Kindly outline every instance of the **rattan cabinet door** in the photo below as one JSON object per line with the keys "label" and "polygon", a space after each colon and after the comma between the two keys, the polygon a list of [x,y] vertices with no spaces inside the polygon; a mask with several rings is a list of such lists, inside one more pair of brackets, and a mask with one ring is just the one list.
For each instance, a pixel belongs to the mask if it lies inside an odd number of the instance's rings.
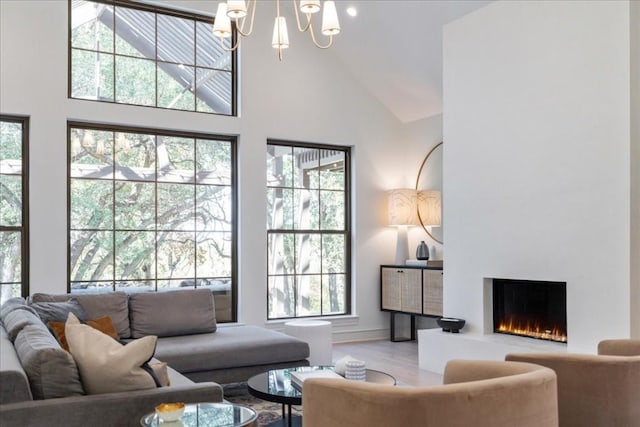
{"label": "rattan cabinet door", "polygon": [[402,273],[400,273],[402,278],[401,289],[402,287],[402,312],[422,314],[422,270],[418,269],[401,269]]}
{"label": "rattan cabinet door", "polygon": [[382,290],[381,308],[387,310],[401,311],[402,307],[401,286],[401,281],[402,277],[401,274],[397,268],[381,268],[381,284]]}
{"label": "rattan cabinet door", "polygon": [[423,270],[423,314],[438,316],[443,316],[443,270]]}

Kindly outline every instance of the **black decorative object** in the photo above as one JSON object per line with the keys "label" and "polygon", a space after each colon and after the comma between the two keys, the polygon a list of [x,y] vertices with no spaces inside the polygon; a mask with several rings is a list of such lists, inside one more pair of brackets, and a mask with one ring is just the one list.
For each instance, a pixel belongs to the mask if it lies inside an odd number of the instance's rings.
{"label": "black decorative object", "polygon": [[464,326],[466,322],[464,319],[444,317],[437,319],[437,324],[442,328],[443,332],[458,333]]}
{"label": "black decorative object", "polygon": [[424,241],[421,241],[416,250],[416,258],[419,260],[428,260],[429,258],[429,248]]}

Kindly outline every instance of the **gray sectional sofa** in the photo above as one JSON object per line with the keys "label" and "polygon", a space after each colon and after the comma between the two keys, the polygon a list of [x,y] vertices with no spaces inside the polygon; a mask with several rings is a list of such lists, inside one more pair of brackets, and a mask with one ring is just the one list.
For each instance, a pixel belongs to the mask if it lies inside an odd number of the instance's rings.
{"label": "gray sectional sofa", "polygon": [[[278,332],[254,326],[234,325],[217,325],[212,293],[206,289],[127,294],[122,292],[74,295],[35,294],[27,301],[14,298],[0,308],[0,423],[3,427],[63,425],[68,426],[138,426],[140,417],[162,402],[181,401],[186,402],[223,401],[221,384],[246,380],[253,374],[280,367],[308,365],[309,347],[305,342]],[[144,390],[88,395],[84,393],[79,375],[72,356],[60,347],[56,339],[45,325],[50,307],[80,305],[86,316],[91,319],[109,316],[122,342],[150,335],[158,336],[154,359],[168,363],[169,386]]]}

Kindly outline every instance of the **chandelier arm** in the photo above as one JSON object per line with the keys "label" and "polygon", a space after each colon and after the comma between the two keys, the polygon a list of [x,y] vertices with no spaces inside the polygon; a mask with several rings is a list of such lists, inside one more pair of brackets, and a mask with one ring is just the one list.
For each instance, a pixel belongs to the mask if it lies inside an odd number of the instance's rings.
{"label": "chandelier arm", "polygon": [[308,13],[305,14],[307,18],[307,23],[306,27],[303,28],[300,21],[299,12],[296,6],[296,0],[292,0],[294,10],[296,18],[297,26],[298,30],[301,32],[306,32],[311,26],[311,15],[312,14]]}
{"label": "chandelier arm", "polygon": [[309,25],[309,31],[311,35],[311,38],[314,44],[317,48],[323,49],[327,49],[332,46],[333,40],[333,35],[328,35],[329,39],[328,44],[324,45],[321,45],[317,42],[311,23]]}
{"label": "chandelier arm", "polygon": [[243,17],[241,23],[238,18],[235,19],[236,29],[237,33],[242,36],[246,37],[252,34],[254,23],[255,13],[257,5],[257,0],[247,0],[248,8],[252,8],[251,13],[249,29],[246,33],[243,32],[245,21],[246,23],[246,16],[244,19]]}
{"label": "chandelier arm", "polygon": [[237,38],[235,43],[231,48],[227,48],[224,44],[224,38],[222,37],[220,37],[220,45],[223,50],[229,52],[237,50],[240,41],[240,37]]}

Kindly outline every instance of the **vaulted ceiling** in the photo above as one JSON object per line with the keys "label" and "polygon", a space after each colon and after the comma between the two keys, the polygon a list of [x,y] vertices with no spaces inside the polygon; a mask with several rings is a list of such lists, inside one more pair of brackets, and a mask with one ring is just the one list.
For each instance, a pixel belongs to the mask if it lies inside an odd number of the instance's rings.
{"label": "vaulted ceiling", "polygon": [[[442,31],[443,25],[484,6],[491,2],[487,0],[341,0],[336,2],[341,22],[342,31],[335,39],[332,49],[344,64],[366,87],[379,100],[404,123],[442,113]],[[352,18],[345,13],[345,8],[354,5],[359,14]]]}

